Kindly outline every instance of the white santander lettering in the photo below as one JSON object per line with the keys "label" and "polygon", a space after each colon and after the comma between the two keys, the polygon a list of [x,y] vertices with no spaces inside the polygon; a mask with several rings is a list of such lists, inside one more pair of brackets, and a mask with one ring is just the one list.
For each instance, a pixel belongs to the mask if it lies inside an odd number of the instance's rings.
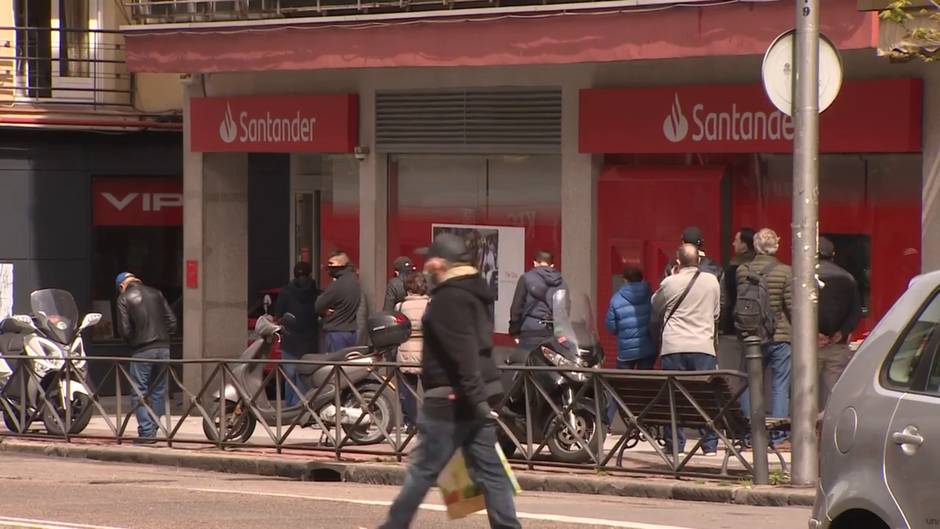
{"label": "white santander lettering", "polygon": [[272,117],[269,112],[263,117],[250,117],[247,111],[242,111],[239,115],[239,125],[240,133],[238,138],[240,142],[265,143],[293,143],[312,142],[314,138],[314,133],[316,118],[302,116],[298,110],[293,118],[282,118]]}
{"label": "white santander lettering", "polygon": [[716,112],[708,112],[703,104],[697,104],[693,106],[692,119],[694,127],[691,137],[693,142],[712,141],[771,141],[790,140],[794,139],[795,127],[791,117],[778,111],[769,113],[748,111],[740,112],[735,104],[731,105],[730,111]]}

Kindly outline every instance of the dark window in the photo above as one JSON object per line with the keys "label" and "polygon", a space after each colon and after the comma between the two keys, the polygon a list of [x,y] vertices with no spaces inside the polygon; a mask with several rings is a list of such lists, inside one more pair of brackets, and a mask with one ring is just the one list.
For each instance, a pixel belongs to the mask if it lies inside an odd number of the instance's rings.
{"label": "dark window", "polygon": [[[884,376],[887,385],[899,389],[910,389],[917,369],[925,354],[929,354],[928,347],[936,331],[940,326],[940,297],[936,293],[930,302],[904,334],[899,344],[887,363]],[[933,383],[938,374],[935,365],[929,383]]]}
{"label": "dark window", "polygon": [[93,263],[94,276],[93,295],[95,310],[104,313],[102,323],[95,327],[94,337],[102,340],[117,339],[114,322],[116,291],[115,276],[122,271],[129,271],[140,277],[145,284],[161,290],[176,314],[182,330],[182,228],[178,226],[97,226],[94,231],[95,251]]}
{"label": "dark window", "polygon": [[849,272],[855,279],[859,290],[863,313],[867,315],[870,307],[871,295],[870,279],[871,275],[871,239],[869,235],[853,234],[821,234],[833,242],[835,249],[835,263]]}

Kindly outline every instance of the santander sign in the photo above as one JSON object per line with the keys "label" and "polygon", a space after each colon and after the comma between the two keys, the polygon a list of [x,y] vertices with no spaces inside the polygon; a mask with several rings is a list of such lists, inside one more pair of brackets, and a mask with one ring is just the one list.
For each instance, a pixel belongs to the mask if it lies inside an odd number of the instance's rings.
{"label": "santander sign", "polygon": [[284,142],[293,143],[312,142],[314,138],[314,132],[317,120],[315,116],[302,116],[299,109],[293,118],[286,117],[282,118],[272,117],[270,112],[266,112],[264,116],[251,116],[247,110],[239,112],[237,124],[233,116],[230,103],[226,108],[225,114],[219,126],[219,136],[224,143],[231,144],[235,142],[246,143],[279,143]]}
{"label": "santander sign", "polygon": [[[731,103],[730,108],[713,110],[702,103],[697,103],[692,108],[692,133],[690,138],[692,142],[763,141],[793,140],[794,134],[794,125],[791,117],[776,110],[768,112],[749,110],[739,111],[737,103]],[[687,138],[689,131],[689,123],[682,110],[678,93],[676,93],[673,105],[663,124],[663,133],[666,139],[673,143],[679,143]]]}
{"label": "santander sign", "polygon": [[191,149],[195,152],[352,152],[358,143],[358,98],[355,94],[303,95],[194,98],[190,100]]}

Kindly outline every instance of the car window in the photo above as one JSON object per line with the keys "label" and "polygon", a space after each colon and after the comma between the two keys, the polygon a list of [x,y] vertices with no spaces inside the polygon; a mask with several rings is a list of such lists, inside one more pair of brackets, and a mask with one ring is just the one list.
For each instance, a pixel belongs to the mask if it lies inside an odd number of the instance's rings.
{"label": "car window", "polygon": [[[901,389],[908,389],[919,364],[927,349],[928,344],[940,325],[940,296],[934,295],[933,299],[921,313],[911,327],[907,331],[900,345],[896,350],[890,360],[887,370],[887,381],[889,385]],[[931,382],[935,377],[940,384],[940,371],[934,365],[932,371],[938,371],[931,374]]]}

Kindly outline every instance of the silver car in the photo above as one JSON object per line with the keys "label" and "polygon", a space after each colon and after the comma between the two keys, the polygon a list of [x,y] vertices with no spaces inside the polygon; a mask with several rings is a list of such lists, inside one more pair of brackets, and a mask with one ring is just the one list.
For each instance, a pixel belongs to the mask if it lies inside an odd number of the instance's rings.
{"label": "silver car", "polygon": [[907,291],[862,344],[835,387],[826,409],[821,438],[820,477],[815,508],[809,524],[811,529],[919,529],[940,526],[940,350],[940,271],[914,278]]}

